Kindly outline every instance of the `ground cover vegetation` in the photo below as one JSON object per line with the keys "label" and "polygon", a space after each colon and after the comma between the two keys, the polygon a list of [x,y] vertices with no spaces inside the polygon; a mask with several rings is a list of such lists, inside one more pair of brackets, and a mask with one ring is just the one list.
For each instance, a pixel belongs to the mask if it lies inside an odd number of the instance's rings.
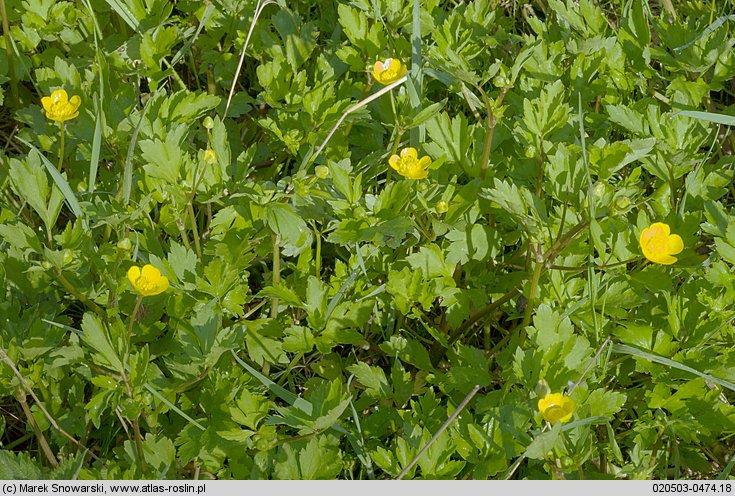
{"label": "ground cover vegetation", "polygon": [[0,478],[696,478],[729,478],[733,464],[734,407],[735,231],[733,172],[734,12],[732,1],[548,0],[531,1],[263,0],[0,0],[3,31],[0,54]]}

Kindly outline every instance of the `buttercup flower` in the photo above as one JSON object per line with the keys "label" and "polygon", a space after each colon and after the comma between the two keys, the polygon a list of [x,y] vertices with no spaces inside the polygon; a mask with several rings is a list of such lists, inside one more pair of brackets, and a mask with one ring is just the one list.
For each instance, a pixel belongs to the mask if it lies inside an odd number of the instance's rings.
{"label": "buttercup flower", "polygon": [[574,408],[574,403],[572,399],[560,393],[551,393],[538,401],[538,408],[544,419],[552,424],[556,423],[557,421],[566,422],[570,420],[572,416]]}
{"label": "buttercup flower", "polygon": [[657,222],[642,231],[640,237],[640,246],[645,257],[652,262],[667,265],[675,263],[678,259],[673,256],[681,252],[684,247],[682,238],[676,234],[670,234],[670,226],[664,223]]}
{"label": "buttercup flower", "polygon": [[398,80],[407,74],[407,67],[401,63],[398,59],[389,58],[384,61],[376,61],[373,67],[373,77],[379,82],[384,85],[388,85]]}
{"label": "buttercup flower", "polygon": [[42,97],[41,102],[47,118],[54,121],[63,122],[76,118],[79,114],[78,109],[81,104],[81,100],[79,96],[75,95],[69,99],[67,93],[64,89],[57,89],[50,96]]}
{"label": "buttercup flower", "polygon": [[416,148],[408,147],[401,150],[400,155],[392,155],[389,160],[389,165],[401,175],[411,179],[422,179],[428,177],[428,169],[432,162],[431,157],[425,156],[419,159]]}
{"label": "buttercup flower", "polygon": [[131,266],[127,274],[129,281],[136,292],[141,296],[152,296],[157,295],[165,291],[170,286],[167,277],[161,275],[160,271],[152,265],[147,264],[140,268],[136,266]]}

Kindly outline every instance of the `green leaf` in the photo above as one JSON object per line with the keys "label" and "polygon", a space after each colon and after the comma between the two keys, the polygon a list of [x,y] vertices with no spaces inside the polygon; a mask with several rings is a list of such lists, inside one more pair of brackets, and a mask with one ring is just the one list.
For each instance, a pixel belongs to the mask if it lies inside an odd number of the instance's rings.
{"label": "green leaf", "polygon": [[4,450],[0,450],[0,479],[7,480],[39,480],[47,478],[42,467],[38,465],[33,461],[28,453],[15,453]]}
{"label": "green leaf", "polygon": [[48,181],[45,173],[38,162],[37,155],[31,154],[25,162],[14,159],[10,159],[10,176],[16,193],[30,205],[46,223],[48,213],[46,204],[49,192]]}
{"label": "green leaf", "polygon": [[390,397],[392,392],[386,376],[382,369],[378,367],[371,366],[364,362],[359,362],[346,368],[347,371],[355,375],[356,379],[366,388],[366,394],[374,398],[381,399],[385,399]]}
{"label": "green leaf", "polygon": [[271,202],[266,205],[264,209],[264,219],[269,228],[275,233],[279,235],[281,239],[283,249],[282,254],[285,256],[294,256],[298,254],[311,244],[312,240],[312,234],[306,223],[294,210],[290,205],[281,203]]}
{"label": "green leaf", "polygon": [[620,411],[627,398],[625,394],[613,391],[608,391],[604,389],[596,389],[590,393],[585,402],[585,404],[590,405],[590,416],[597,416],[612,417]]}
{"label": "green leaf", "polygon": [[83,315],[81,327],[83,332],[82,339],[89,345],[98,352],[95,356],[100,364],[108,367],[117,372],[123,372],[123,365],[116,351],[113,347],[109,339],[107,332],[97,316],[88,312]]}
{"label": "green leaf", "polygon": [[447,112],[442,112],[431,119],[427,120],[425,124],[429,136],[434,142],[434,146],[425,146],[426,151],[436,160],[442,156],[446,156],[447,162],[460,164],[466,171],[471,169],[469,156],[472,139],[472,134],[466,117],[461,112],[451,119]]}
{"label": "green leaf", "polygon": [[529,446],[526,449],[525,456],[531,459],[544,460],[550,452],[552,452],[560,437],[562,432],[562,422],[556,422],[550,431],[544,432],[536,436]]}
{"label": "green leaf", "polygon": [[175,130],[167,134],[165,141],[161,141],[157,139],[140,141],[139,146],[142,152],[141,156],[147,162],[144,166],[146,173],[152,177],[162,179],[171,185],[178,184],[179,172],[182,164],[183,156],[181,148],[183,139],[186,132],[186,126],[182,124],[176,127]]}
{"label": "green leaf", "polygon": [[645,136],[650,134],[649,128],[644,116],[638,112],[630,108],[623,105],[606,105],[605,108],[611,121],[619,125],[637,136]]}

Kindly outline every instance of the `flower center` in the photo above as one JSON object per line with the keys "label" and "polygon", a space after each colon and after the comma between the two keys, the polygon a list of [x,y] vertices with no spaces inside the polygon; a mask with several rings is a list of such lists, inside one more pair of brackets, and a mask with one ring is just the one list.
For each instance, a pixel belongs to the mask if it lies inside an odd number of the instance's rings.
{"label": "flower center", "polygon": [[559,405],[551,405],[546,409],[545,414],[546,418],[558,419],[563,417],[568,413]]}
{"label": "flower center", "polygon": [[136,281],[140,291],[144,293],[150,292],[155,290],[156,286],[154,281],[148,278],[141,277]]}

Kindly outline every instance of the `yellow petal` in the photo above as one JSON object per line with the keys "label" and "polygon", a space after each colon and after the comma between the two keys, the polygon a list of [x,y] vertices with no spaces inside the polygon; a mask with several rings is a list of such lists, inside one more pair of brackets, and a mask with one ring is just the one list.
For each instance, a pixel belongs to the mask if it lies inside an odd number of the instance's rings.
{"label": "yellow petal", "polygon": [[674,234],[669,236],[668,241],[668,250],[671,255],[677,254],[681,252],[684,248],[683,240],[678,234]]}
{"label": "yellow petal", "polygon": [[398,170],[399,170],[400,157],[397,155],[392,155],[389,159],[389,164],[393,169]]}
{"label": "yellow petal", "polygon": [[135,286],[135,285],[141,274],[141,271],[139,267],[135,266],[131,266],[127,272],[127,276],[130,282]]}
{"label": "yellow petal", "polygon": [[430,166],[432,162],[432,160],[429,156],[425,156],[420,159],[418,163],[419,167],[425,170],[427,170]]}
{"label": "yellow petal", "polygon": [[54,103],[59,103],[64,104],[68,103],[68,96],[67,92],[63,89],[57,89],[52,93],[51,97]]}
{"label": "yellow petal", "polygon": [[404,159],[417,159],[417,151],[415,148],[411,147],[406,147],[408,148],[404,148],[401,152],[401,157]]}
{"label": "yellow petal", "polygon": [[403,65],[404,66],[401,66],[397,74],[396,79],[396,80],[401,78],[407,74],[407,66]]}
{"label": "yellow petal", "polygon": [[44,96],[46,97],[42,97],[41,101],[43,108],[47,113],[51,111],[52,99],[50,96]]}
{"label": "yellow petal", "polygon": [[147,264],[142,268],[141,275],[143,278],[153,280],[157,279],[161,276],[160,272],[157,268],[150,264]]}
{"label": "yellow petal", "polygon": [[662,254],[663,255],[659,255],[652,257],[654,258],[648,258],[652,261],[663,265],[670,265],[674,263],[678,260],[677,258],[670,255]]}
{"label": "yellow petal", "polygon": [[376,79],[378,79],[379,75],[385,70],[382,62],[380,61],[376,61],[373,67],[373,74]]}
{"label": "yellow petal", "polygon": [[639,240],[641,247],[644,248],[653,236],[654,234],[653,230],[650,228],[644,228],[641,232]]}
{"label": "yellow petal", "polygon": [[79,96],[77,95],[73,95],[69,101],[69,102],[73,107],[75,111],[79,108],[81,104],[81,100]]}
{"label": "yellow petal", "polygon": [[161,276],[158,281],[156,285],[156,289],[157,293],[155,294],[159,294],[165,291],[169,286],[169,281],[167,277],[163,276]]}
{"label": "yellow petal", "polygon": [[651,225],[650,228],[654,230],[656,236],[657,235],[661,235],[668,236],[670,233],[670,229],[669,225],[665,223],[658,222]]}

